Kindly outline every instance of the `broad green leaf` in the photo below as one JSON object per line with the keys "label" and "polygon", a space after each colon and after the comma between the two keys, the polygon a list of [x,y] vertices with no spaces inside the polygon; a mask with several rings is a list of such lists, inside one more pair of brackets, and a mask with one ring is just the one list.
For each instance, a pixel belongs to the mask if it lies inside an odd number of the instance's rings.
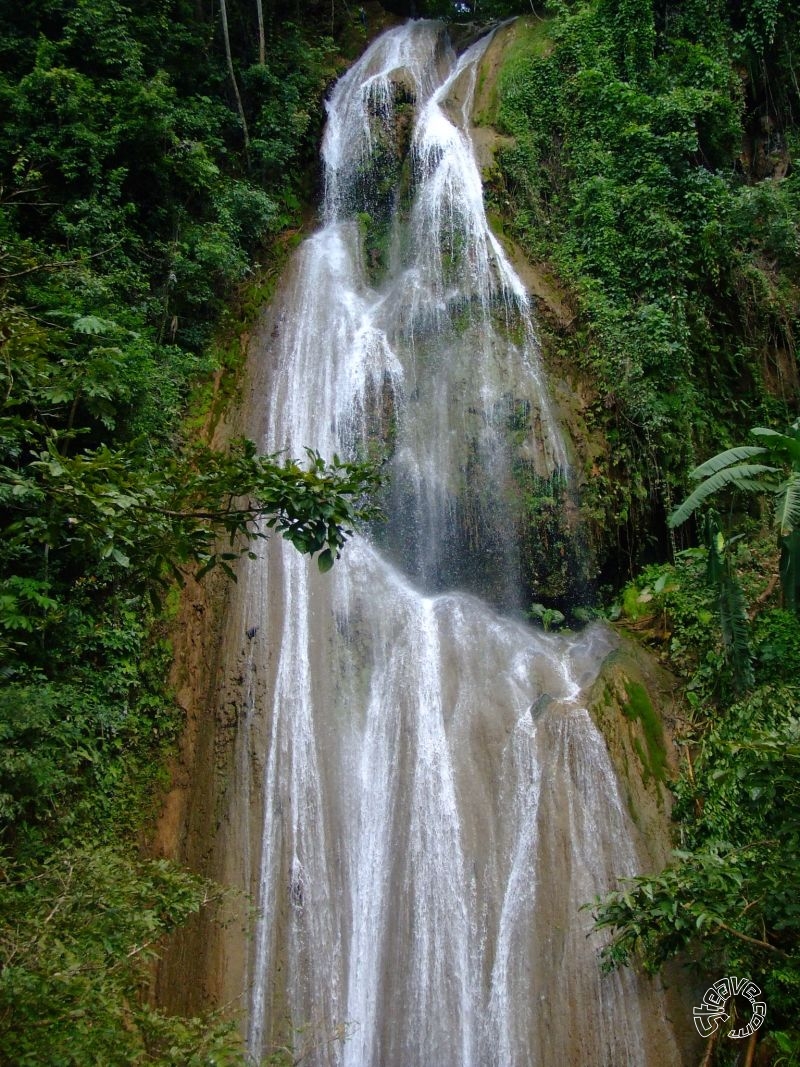
{"label": "broad green leaf", "polygon": [[739,446],[727,450],[712,457],[689,473],[694,480],[705,478],[724,468],[748,459],[761,455],[765,455],[768,451],[767,447],[759,446]]}
{"label": "broad green leaf", "polygon": [[320,573],[324,573],[330,571],[334,563],[334,558],[330,549],[324,549],[317,558],[317,562]]}
{"label": "broad green leaf", "polygon": [[763,492],[771,488],[770,481],[763,476],[779,473],[778,468],[762,464],[740,464],[734,467],[719,469],[698,486],[690,495],[669,517],[669,526],[673,528],[681,524],[710,496],[722,489],[728,487],[751,492]]}
{"label": "broad green leaf", "polygon": [[77,317],[73,322],[73,328],[76,332],[87,335],[95,335],[112,332],[119,329],[117,324],[111,321],[103,319],[93,315]]}
{"label": "broad green leaf", "polygon": [[776,523],[782,537],[788,537],[800,524],[800,470],[791,472],[788,478],[778,489],[776,495],[776,509],[775,513]]}
{"label": "broad green leaf", "polygon": [[767,447],[771,453],[783,453],[790,459],[792,463],[800,466],[800,439],[765,427],[755,427],[750,431],[753,435],[767,439]]}

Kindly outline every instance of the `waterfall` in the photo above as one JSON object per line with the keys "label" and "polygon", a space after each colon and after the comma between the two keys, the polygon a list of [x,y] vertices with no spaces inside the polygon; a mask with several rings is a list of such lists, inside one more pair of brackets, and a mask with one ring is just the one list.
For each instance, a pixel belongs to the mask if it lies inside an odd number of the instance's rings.
{"label": "waterfall", "polygon": [[275,538],[241,576],[231,625],[259,629],[242,654],[243,709],[238,727],[233,789],[257,915],[247,966],[247,1042],[254,1059],[279,1042],[295,1041],[314,1067],[509,1067],[675,1065],[680,1059],[656,990],[627,973],[600,974],[589,915],[578,907],[638,867],[612,763],[582,699],[616,639],[599,625],[573,636],[545,635],[519,616],[520,563],[515,542],[514,462],[525,462],[544,479],[564,476],[568,456],[546,392],[528,297],[486,221],[479,172],[469,135],[469,113],[486,37],[457,58],[440,23],[413,22],[380,36],[332,90],[324,142],[325,202],[322,228],[301,245],[273,316],[264,362],[263,449],[300,455],[307,445],[328,456],[381,451],[389,474],[384,527],[353,539],[328,575]]}

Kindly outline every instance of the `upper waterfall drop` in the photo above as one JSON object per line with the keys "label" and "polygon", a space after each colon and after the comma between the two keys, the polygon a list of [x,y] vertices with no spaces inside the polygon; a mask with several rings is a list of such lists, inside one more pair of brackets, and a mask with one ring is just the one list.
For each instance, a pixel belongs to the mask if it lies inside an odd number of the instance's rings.
{"label": "upper waterfall drop", "polygon": [[[391,519],[382,538],[384,551],[426,589],[470,588],[500,605],[516,605],[522,586],[516,537],[508,532],[519,523],[518,487],[513,478],[514,465],[526,465],[544,480],[564,476],[568,466],[565,446],[542,379],[538,346],[527,293],[486,221],[480,173],[467,126],[478,65],[492,35],[486,36],[457,58],[439,24],[419,21],[389,32],[374,43],[332,91],[322,151],[326,193],[323,234],[348,244],[352,270],[337,269],[343,305],[366,304],[341,364],[347,379],[336,408],[335,425],[363,440],[375,425],[391,440]],[[375,281],[363,262],[362,229],[366,224],[386,247],[384,276]],[[512,431],[524,429],[523,440],[512,445]]]}
{"label": "upper waterfall drop", "polygon": [[[568,456],[545,387],[529,299],[487,222],[468,120],[485,38],[457,57],[441,24],[413,21],[378,38],[332,90],[323,149],[326,197],[322,228],[300,247],[280,304],[272,311],[263,425],[263,448],[348,453],[378,445],[388,462],[387,524],[371,538],[355,536],[332,572],[324,576],[283,542],[271,541],[240,581],[234,609],[242,619],[264,619],[268,642],[250,642],[237,669],[251,682],[239,728],[230,817],[246,824],[250,886],[259,911],[247,973],[249,1051],[256,1059],[293,1028],[310,1036],[307,1062],[315,1067],[526,1067],[675,1067],[681,1061],[657,991],[626,973],[601,975],[583,903],[639,865],[607,747],[586,710],[583,697],[616,639],[600,626],[569,638],[543,634],[498,611],[516,607],[522,582],[515,532],[514,466],[526,462],[544,479],[564,476]],[[373,264],[364,243],[369,233],[381,244]]]}

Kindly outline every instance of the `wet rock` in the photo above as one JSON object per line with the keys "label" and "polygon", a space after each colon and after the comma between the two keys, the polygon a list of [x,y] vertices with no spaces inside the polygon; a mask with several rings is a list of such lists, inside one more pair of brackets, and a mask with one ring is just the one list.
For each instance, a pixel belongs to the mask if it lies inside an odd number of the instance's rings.
{"label": "wet rock", "polygon": [[644,651],[625,638],[621,646],[607,657],[589,695],[587,706],[594,721],[603,734],[618,776],[628,810],[638,831],[640,854],[647,859],[650,870],[660,869],[667,861],[671,850],[669,822],[672,795],[667,784],[678,768],[674,739],[675,727],[676,681]]}

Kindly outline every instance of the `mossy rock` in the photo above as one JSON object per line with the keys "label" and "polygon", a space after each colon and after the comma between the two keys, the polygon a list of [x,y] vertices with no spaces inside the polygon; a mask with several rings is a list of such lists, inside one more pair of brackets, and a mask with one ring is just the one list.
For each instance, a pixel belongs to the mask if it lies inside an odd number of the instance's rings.
{"label": "mossy rock", "polygon": [[676,771],[677,763],[673,738],[675,725],[672,710],[675,698],[675,681],[642,650],[624,640],[622,645],[608,656],[589,695],[587,707],[595,723],[603,734],[618,776],[626,806],[639,833],[641,853],[655,869],[664,865],[670,853],[669,818],[672,796],[668,784]]}
{"label": "mossy rock", "polygon": [[473,122],[480,126],[494,126],[498,123],[501,82],[504,70],[514,68],[520,61],[529,62],[532,56],[542,56],[549,53],[554,45],[550,36],[553,19],[530,16],[521,16],[497,30],[479,65],[473,109]]}

